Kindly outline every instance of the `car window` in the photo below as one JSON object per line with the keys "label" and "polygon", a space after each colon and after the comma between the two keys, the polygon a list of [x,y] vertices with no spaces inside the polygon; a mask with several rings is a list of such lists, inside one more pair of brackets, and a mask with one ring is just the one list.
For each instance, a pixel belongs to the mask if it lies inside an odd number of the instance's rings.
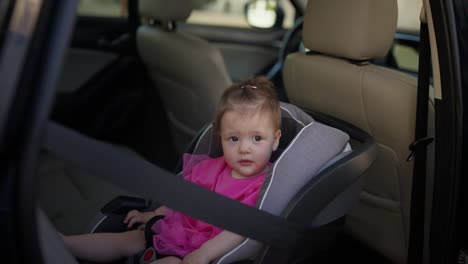
{"label": "car window", "polygon": [[397,27],[398,34],[401,38],[396,39],[390,52],[394,59],[397,69],[415,73],[418,71],[418,50],[417,50],[419,39],[414,37],[419,35],[420,21],[420,14],[422,6],[422,0],[398,0],[398,10],[399,8]]}
{"label": "car window", "polygon": [[127,8],[128,0],[80,0],[79,3],[77,13],[81,16],[87,16],[108,17],[127,17],[128,13],[127,12]]}
{"label": "car window", "polygon": [[418,63],[419,57],[417,47],[412,46],[404,43],[399,43],[396,41],[393,46],[391,50],[393,56],[395,60],[396,65],[398,69],[415,73],[418,71]]}
{"label": "car window", "polygon": [[422,0],[398,0],[398,17],[397,28],[399,32],[419,33],[420,21],[420,14],[422,6]]}
{"label": "car window", "polygon": [[[244,28],[248,28],[252,27],[247,21],[245,10],[248,3],[257,3],[272,6],[278,5],[282,10],[284,14],[284,19],[282,25],[283,28],[290,28],[293,24],[295,20],[295,9],[289,0],[259,0],[255,1],[247,0],[192,0],[194,8],[186,23],[192,24],[207,25]],[[267,20],[268,18],[267,14],[261,18],[261,14],[257,13],[259,19],[263,19]]]}

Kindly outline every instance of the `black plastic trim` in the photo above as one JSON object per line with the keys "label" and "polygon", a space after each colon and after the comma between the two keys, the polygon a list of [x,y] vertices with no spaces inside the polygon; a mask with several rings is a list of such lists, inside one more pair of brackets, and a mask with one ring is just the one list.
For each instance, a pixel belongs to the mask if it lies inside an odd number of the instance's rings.
{"label": "black plastic trim", "polygon": [[433,202],[431,221],[429,249],[431,263],[457,263],[457,250],[455,240],[457,229],[457,206],[460,189],[459,184],[461,177],[461,166],[463,115],[462,89],[460,76],[460,57],[457,36],[456,25],[454,19],[454,9],[452,1],[430,0],[430,4],[432,15],[440,69],[440,78],[442,93],[442,99],[436,99],[435,103],[436,111],[436,148]]}

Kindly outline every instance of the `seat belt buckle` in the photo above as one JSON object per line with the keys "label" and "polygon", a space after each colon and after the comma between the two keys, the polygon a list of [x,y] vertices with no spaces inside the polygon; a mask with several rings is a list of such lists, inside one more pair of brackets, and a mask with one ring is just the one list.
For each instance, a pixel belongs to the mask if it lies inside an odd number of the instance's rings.
{"label": "seat belt buckle", "polygon": [[422,147],[426,147],[435,140],[434,139],[433,137],[423,137],[425,138],[420,138],[413,141],[409,146],[410,153],[409,154],[406,160],[408,162],[412,161],[414,158],[416,150]]}

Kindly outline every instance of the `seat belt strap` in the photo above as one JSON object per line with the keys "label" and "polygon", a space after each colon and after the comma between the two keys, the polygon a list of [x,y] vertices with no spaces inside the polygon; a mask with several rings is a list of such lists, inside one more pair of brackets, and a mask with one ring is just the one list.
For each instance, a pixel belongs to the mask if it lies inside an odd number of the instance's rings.
{"label": "seat belt strap", "polygon": [[430,53],[428,27],[427,23],[421,23],[420,30],[419,65],[418,77],[417,100],[415,138],[416,140],[409,146],[411,153],[407,161],[414,159],[410,216],[410,229],[408,250],[407,263],[415,264],[422,263],[423,259],[425,206],[426,170],[426,159],[427,145],[433,141],[433,138],[427,138],[428,107],[430,72],[431,68],[430,59]]}
{"label": "seat belt strap", "polygon": [[137,46],[136,45],[136,35],[137,29],[140,24],[140,17],[138,9],[138,1],[126,1],[127,3],[128,21],[127,19],[130,30],[129,30],[131,38],[131,45]]}
{"label": "seat belt strap", "polygon": [[64,160],[93,173],[105,180],[113,183],[124,189],[161,203],[169,207],[201,220],[264,243],[275,248],[288,248],[301,242],[308,228],[291,222],[283,218],[241,203],[189,182],[169,172],[162,169],[138,156],[123,150],[113,145],[92,139],[72,130],[50,121],[47,126],[44,144],[44,148]]}

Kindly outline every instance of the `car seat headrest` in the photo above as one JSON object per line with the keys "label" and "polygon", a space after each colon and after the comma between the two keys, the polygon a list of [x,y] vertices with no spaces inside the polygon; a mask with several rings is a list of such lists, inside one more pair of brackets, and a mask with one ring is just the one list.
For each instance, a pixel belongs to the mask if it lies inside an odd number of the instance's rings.
{"label": "car seat headrest", "polygon": [[153,19],[157,21],[167,22],[170,21],[185,21],[190,15],[192,8],[191,0],[179,0],[175,1],[171,0],[139,0],[139,8],[140,16],[146,18]]}
{"label": "car seat headrest", "polygon": [[396,29],[398,12],[397,0],[309,0],[306,9],[303,30],[303,40],[306,48],[316,52],[358,61],[362,61],[385,56],[392,44]]}
{"label": "car seat headrest", "polygon": [[[281,103],[282,112],[281,131],[281,138],[277,150],[272,153],[270,160],[270,162],[275,162],[276,160],[282,153],[296,136],[304,127],[306,125],[314,121],[311,117],[295,106],[285,103]],[[210,124],[207,128],[203,130],[203,134],[199,137],[196,145],[193,150],[192,154],[197,155],[207,155],[211,157],[218,157],[223,154],[219,137]]]}

